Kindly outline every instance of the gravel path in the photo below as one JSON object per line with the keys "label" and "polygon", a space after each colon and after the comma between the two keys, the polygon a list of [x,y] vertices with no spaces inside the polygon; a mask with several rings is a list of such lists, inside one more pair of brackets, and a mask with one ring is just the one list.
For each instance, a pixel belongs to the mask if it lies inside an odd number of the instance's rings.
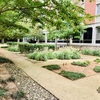
{"label": "gravel path", "polygon": [[[1,48],[0,49],[0,53],[1,53],[6,57],[12,60],[13,62],[14,60],[15,65],[20,68],[24,71],[32,78],[45,88],[48,90],[57,97],[61,100],[69,100],[67,99],[72,100],[100,100],[100,94],[98,94],[97,90],[100,85],[100,74],[99,74],[92,76],[84,78],[81,79],[76,81],[72,81],[61,76],[57,74],[47,70],[43,68],[41,68],[41,66],[52,63],[60,63],[58,64],[63,63],[59,60],[50,61],[44,62],[37,62],[39,63],[32,61],[32,62],[28,60],[27,59],[27,58],[15,53],[12,53],[8,51]],[[87,56],[89,57],[83,56],[86,57],[86,60],[91,60],[95,59],[95,57]]]}

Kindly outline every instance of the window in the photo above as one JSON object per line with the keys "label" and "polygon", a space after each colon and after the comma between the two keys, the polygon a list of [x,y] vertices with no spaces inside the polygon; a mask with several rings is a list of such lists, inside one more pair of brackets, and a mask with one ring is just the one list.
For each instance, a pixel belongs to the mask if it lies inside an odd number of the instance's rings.
{"label": "window", "polygon": [[97,15],[99,15],[100,13],[100,4],[97,4]]}
{"label": "window", "polygon": [[97,33],[100,33],[100,27],[97,28]]}
{"label": "window", "polygon": [[84,2],[84,0],[80,0],[83,2]]}

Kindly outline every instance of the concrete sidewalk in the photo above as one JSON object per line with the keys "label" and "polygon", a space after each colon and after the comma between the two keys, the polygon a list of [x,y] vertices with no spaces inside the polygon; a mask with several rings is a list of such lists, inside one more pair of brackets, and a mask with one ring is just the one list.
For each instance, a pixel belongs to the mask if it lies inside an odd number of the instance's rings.
{"label": "concrete sidewalk", "polygon": [[[46,62],[32,62],[25,57],[22,56],[18,54],[10,52],[4,49],[0,48],[0,53],[6,57],[10,59],[14,62],[16,66],[20,68],[24,71],[32,78],[45,88],[48,90],[57,97],[61,100],[100,100],[100,93],[99,95],[97,91],[96,91],[100,85],[100,74],[84,78],[80,79],[76,81],[72,81],[61,76],[55,73],[40,67],[43,65],[46,65]],[[59,63],[61,62],[57,62],[55,63]],[[49,62],[51,63],[50,60]]]}

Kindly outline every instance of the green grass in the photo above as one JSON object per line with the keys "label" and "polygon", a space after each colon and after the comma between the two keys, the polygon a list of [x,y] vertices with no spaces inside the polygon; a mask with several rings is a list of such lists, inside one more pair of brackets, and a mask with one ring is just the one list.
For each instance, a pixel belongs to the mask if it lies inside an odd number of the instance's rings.
{"label": "green grass", "polygon": [[95,68],[93,70],[98,73],[100,73],[100,66],[95,66]]}
{"label": "green grass", "polygon": [[74,61],[70,64],[79,66],[83,67],[87,67],[90,63],[89,61],[82,62],[78,61],[76,62]]}
{"label": "green grass", "polygon": [[76,80],[81,78],[86,77],[86,75],[82,73],[74,72],[73,72],[62,70],[59,74],[67,78],[72,80]]}
{"label": "green grass", "polygon": [[0,63],[14,63],[12,61],[6,58],[0,56]]}
{"label": "green grass", "polygon": [[52,71],[53,70],[59,70],[61,67],[59,65],[54,64],[45,66],[42,67]]}

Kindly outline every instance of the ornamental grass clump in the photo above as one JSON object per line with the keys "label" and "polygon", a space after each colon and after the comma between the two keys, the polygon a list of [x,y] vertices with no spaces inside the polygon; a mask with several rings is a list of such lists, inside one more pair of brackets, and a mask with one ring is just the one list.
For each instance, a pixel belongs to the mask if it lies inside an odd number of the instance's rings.
{"label": "ornamental grass clump", "polygon": [[17,45],[13,46],[8,47],[8,51],[15,52],[19,52],[19,49]]}
{"label": "ornamental grass clump", "polygon": [[42,67],[52,71],[53,70],[59,70],[61,67],[60,66],[56,64],[54,64],[50,65],[42,66]]}
{"label": "ornamental grass clump", "polygon": [[86,77],[86,75],[82,73],[74,72],[73,72],[62,70],[59,74],[67,78],[72,80],[76,80],[81,78]]}

